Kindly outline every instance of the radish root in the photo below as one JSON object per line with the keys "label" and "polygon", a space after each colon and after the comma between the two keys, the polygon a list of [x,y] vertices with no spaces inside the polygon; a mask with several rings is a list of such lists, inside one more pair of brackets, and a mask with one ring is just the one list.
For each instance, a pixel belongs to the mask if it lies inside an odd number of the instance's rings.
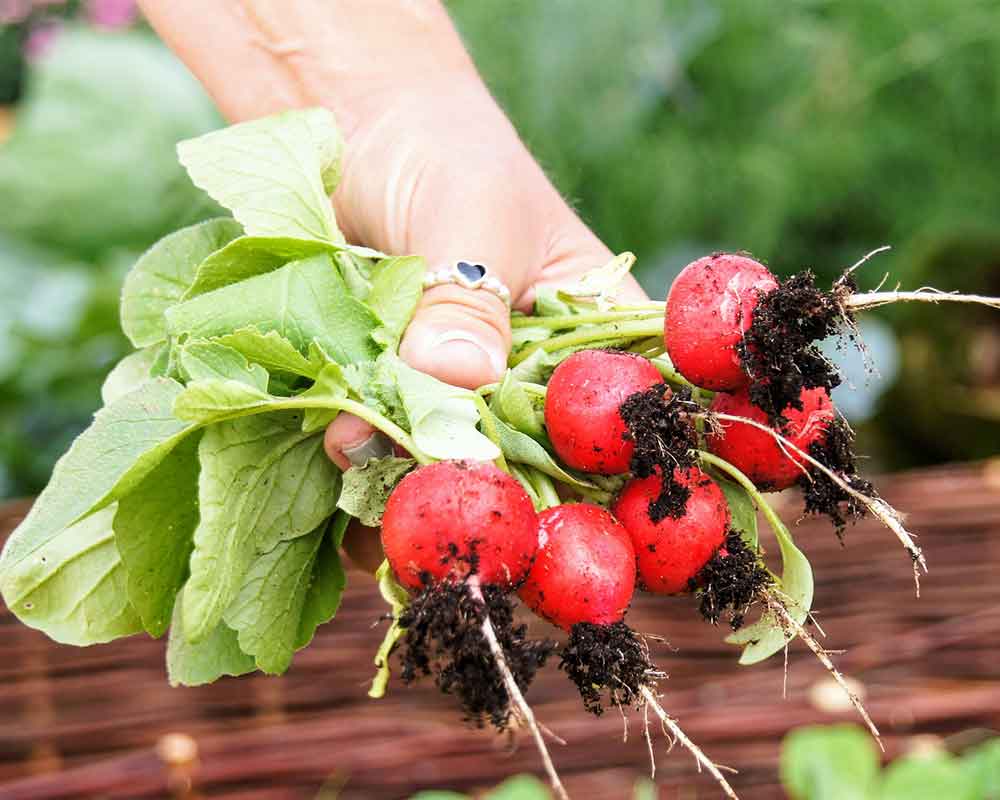
{"label": "radish root", "polygon": [[[510,670],[489,616],[487,612],[482,623],[482,633],[488,644],[513,705],[518,715],[530,730],[542,760],[544,767],[557,800],[570,800],[552,761],[541,730],[532,710],[525,699]],[[473,576],[467,584],[471,596],[486,608],[486,604],[477,579]]]}
{"label": "radish root", "polygon": [[704,767],[718,782],[725,795],[733,800],[739,800],[737,795],[721,772],[721,768],[708,758],[701,749],[690,740],[676,721],[666,713],[658,701],[652,689],[648,686],[642,686],[640,690],[648,707],[651,707],[662,723],[679,742],[693,755],[697,762],[699,771]]}

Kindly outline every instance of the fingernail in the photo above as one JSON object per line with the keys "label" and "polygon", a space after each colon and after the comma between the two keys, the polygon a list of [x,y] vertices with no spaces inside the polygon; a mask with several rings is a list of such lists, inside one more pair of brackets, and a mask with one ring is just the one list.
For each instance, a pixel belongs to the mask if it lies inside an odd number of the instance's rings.
{"label": "fingernail", "polygon": [[366,440],[350,448],[344,447],[342,451],[351,464],[358,467],[364,467],[372,459],[382,458],[392,454],[392,442],[388,437],[379,432],[375,432]]}
{"label": "fingernail", "polygon": [[502,376],[506,369],[506,360],[504,355],[481,341],[472,334],[462,330],[447,330],[434,337],[427,346],[431,349],[453,342],[465,342],[474,346],[486,357],[497,376]]}

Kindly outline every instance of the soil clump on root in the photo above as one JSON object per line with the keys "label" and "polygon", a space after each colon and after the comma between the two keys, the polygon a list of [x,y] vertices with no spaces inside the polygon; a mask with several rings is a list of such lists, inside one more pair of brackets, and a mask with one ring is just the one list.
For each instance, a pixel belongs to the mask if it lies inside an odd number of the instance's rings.
{"label": "soil clump on root", "polygon": [[764,592],[773,584],[773,579],[761,560],[757,551],[749,547],[737,531],[729,531],[722,547],[688,584],[699,600],[699,611],[706,621],[717,624],[725,614],[733,631],[740,629],[751,606],[762,599]]}
{"label": "soil clump on root", "polygon": [[771,423],[780,426],[785,422],[781,412],[790,407],[801,409],[800,395],[803,389],[822,387],[830,390],[842,383],[839,371],[822,353],[815,343],[842,330],[845,322],[851,324],[852,318],[843,305],[843,298],[853,293],[857,286],[849,275],[839,281],[834,291],[823,291],[816,286],[814,273],[806,270],[787,279],[776,289],[762,296],[753,313],[752,323],[737,348],[743,367],[752,380],[749,390],[751,401],[767,414]]}
{"label": "soil clump on root", "polygon": [[[814,468],[800,478],[798,482],[803,492],[806,513],[828,516],[834,525],[838,537],[842,538],[848,520],[856,520],[865,516],[867,508],[859,499],[849,494],[819,470]],[[843,419],[837,418],[828,423],[825,437],[810,445],[808,452],[814,458],[836,473],[850,486],[861,494],[873,499],[879,497],[873,484],[858,475],[854,450],[854,433]]]}
{"label": "soil clump on root", "polygon": [[459,699],[466,718],[481,728],[487,720],[499,730],[506,729],[512,714],[511,700],[496,662],[483,633],[483,622],[488,614],[510,670],[523,693],[555,649],[557,644],[550,640],[527,640],[527,625],[514,625],[514,604],[508,595],[493,587],[482,587],[483,602],[473,598],[466,583],[447,583],[432,584],[425,579],[425,589],[415,596],[398,621],[407,632],[400,646],[401,678],[408,685],[423,676],[433,676],[437,686],[444,694],[455,694]]}
{"label": "soil clump on root", "polygon": [[668,517],[678,519],[684,515],[691,490],[674,479],[674,470],[693,466],[698,445],[698,435],[692,417],[702,412],[701,408],[692,398],[690,390],[685,387],[673,390],[663,383],[628,397],[621,406],[619,412],[628,429],[628,436],[634,443],[634,452],[629,466],[637,478],[648,478],[659,471],[662,477],[661,490],[657,498],[650,503],[649,516],[654,523]]}
{"label": "soil clump on root", "polygon": [[652,684],[654,679],[661,675],[650,660],[646,645],[635,632],[622,621],[605,626],[582,621],[572,626],[567,644],[563,647],[559,666],[579,689],[586,710],[599,717],[604,711],[604,694],[612,705],[620,707],[639,706],[642,700],[641,689]]}

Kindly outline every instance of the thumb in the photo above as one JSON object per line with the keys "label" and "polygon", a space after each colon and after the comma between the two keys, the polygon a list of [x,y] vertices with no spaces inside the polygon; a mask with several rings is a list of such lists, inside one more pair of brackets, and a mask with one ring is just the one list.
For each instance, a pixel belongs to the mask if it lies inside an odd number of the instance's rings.
{"label": "thumb", "polygon": [[511,334],[508,306],[498,296],[485,289],[472,290],[457,285],[445,284],[426,290],[400,345],[400,356],[413,368],[453,385],[471,389],[499,380],[505,371],[511,344]]}

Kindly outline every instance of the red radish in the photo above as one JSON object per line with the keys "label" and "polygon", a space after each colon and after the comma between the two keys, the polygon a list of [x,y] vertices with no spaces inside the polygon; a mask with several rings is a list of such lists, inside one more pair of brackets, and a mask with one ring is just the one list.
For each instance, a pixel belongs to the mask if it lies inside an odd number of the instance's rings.
{"label": "red radish", "polygon": [[581,621],[602,626],[622,621],[633,594],[636,576],[635,553],[628,533],[609,512],[598,506],[580,503],[560,505],[539,513],[539,553],[525,582],[519,590],[519,596],[534,612],[567,631]]}
{"label": "red radish", "polygon": [[389,496],[382,522],[382,544],[389,562],[401,583],[411,589],[422,589],[424,575],[438,581],[460,581],[471,573],[471,562],[476,561],[476,573],[482,585],[508,589],[518,585],[529,572],[538,547],[538,519],[531,500],[516,480],[489,462],[445,461],[418,468],[403,478]]}
{"label": "red radish", "polygon": [[721,490],[699,467],[674,470],[673,479],[690,492],[681,515],[677,518],[667,515],[655,523],[650,514],[650,507],[661,495],[662,479],[659,474],[640,479],[634,479],[625,485],[614,506],[614,514],[629,533],[636,553],[639,581],[643,588],[656,594],[676,594],[689,590],[689,583],[718,551],[724,542],[730,521],[729,507]]}
{"label": "red radish", "polygon": [[748,384],[749,378],[742,366],[737,347],[752,322],[752,313],[761,296],[779,287],[778,281],[765,266],[747,256],[721,253],[699,259],[686,266],[673,282],[667,299],[664,337],[666,349],[675,368],[695,385],[715,391],[736,389]]}
{"label": "red radish", "polygon": [[569,466],[586,472],[609,475],[628,472],[634,447],[619,408],[629,396],[663,382],[660,373],[647,359],[631,353],[601,350],[584,350],[571,355],[555,369],[548,385],[545,406],[545,420],[548,434],[559,457]]}
{"label": "red radish", "polygon": [[[744,423],[722,420],[722,430],[709,435],[708,444],[710,451],[739,469],[763,491],[777,491],[790,487],[803,476],[803,460],[799,457],[787,454],[775,438],[764,431]],[[783,415],[788,421],[786,427],[776,430],[798,448],[808,453],[810,445],[824,440],[830,423],[835,419],[835,410],[827,389],[820,387],[802,390],[800,397],[802,410],[791,407],[784,410]],[[766,413],[752,403],[748,392],[744,390],[733,394],[717,394],[710,407],[711,412],[743,417],[770,427]]]}

